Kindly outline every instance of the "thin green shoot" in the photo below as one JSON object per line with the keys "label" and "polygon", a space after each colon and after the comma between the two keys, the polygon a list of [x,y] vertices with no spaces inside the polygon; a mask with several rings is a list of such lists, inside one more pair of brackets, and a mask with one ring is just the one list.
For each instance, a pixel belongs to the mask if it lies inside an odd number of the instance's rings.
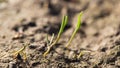
{"label": "thin green shoot", "polygon": [[77,25],[71,37],[70,38],[70,39],[66,45],[65,47],[68,48],[69,47],[71,42],[75,36],[77,32],[80,28],[81,24],[81,18],[83,14],[83,12],[80,12],[79,17],[78,15],[78,20]]}
{"label": "thin green shoot", "polygon": [[61,34],[62,34],[64,29],[67,24],[68,20],[68,17],[66,16],[64,16],[62,20],[62,23],[58,34],[57,37],[54,42],[50,44],[51,45],[47,47],[47,51],[43,54],[44,57],[48,54],[50,50],[59,40],[61,36]]}
{"label": "thin green shoot", "polygon": [[13,54],[14,58],[15,58],[20,54],[23,58],[25,62],[27,58],[25,51],[24,53],[24,51],[29,44],[29,43],[25,44],[24,45],[24,46]]}
{"label": "thin green shoot", "polygon": [[50,43],[48,44],[52,44],[54,38],[54,34],[53,32],[51,39],[50,38]]}
{"label": "thin green shoot", "polygon": [[92,51],[88,50],[84,50],[80,51],[81,52],[77,55],[77,59],[81,59],[79,58],[84,55],[86,53],[90,53]]}
{"label": "thin green shoot", "polygon": [[52,44],[54,38],[54,34],[53,32],[51,39],[49,41],[48,37],[48,33],[46,36],[46,40],[45,40],[47,44],[47,46],[51,46],[49,45]]}
{"label": "thin green shoot", "polygon": [[80,58],[83,54],[83,52],[81,52],[77,55],[77,59],[81,59]]}
{"label": "thin green shoot", "polygon": [[46,36],[46,40],[45,40],[47,44],[47,46],[50,42],[48,38],[48,33]]}

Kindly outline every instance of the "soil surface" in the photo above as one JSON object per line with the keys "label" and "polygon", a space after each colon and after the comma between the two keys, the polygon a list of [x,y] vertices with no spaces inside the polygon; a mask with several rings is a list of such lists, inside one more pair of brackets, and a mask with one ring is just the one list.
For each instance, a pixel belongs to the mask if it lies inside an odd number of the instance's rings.
{"label": "soil surface", "polygon": [[[0,68],[120,68],[120,0],[0,0]],[[68,15],[69,19],[68,24],[65,28],[65,29],[61,37],[59,42],[53,47],[46,57],[43,57],[43,53],[47,50],[47,45],[46,38],[47,34],[48,36],[49,41],[53,33],[54,33],[56,37],[59,30],[63,15]],[[72,33],[76,26],[77,20],[77,18],[78,14],[82,11],[83,11],[82,22],[80,30],[77,33],[74,39],[70,45],[69,48],[65,49],[65,45],[68,41]],[[24,53],[15,56],[14,53],[21,49],[25,45],[29,45],[25,48]],[[77,57],[81,52],[81,56],[79,58]],[[25,60],[25,55],[27,56]]]}

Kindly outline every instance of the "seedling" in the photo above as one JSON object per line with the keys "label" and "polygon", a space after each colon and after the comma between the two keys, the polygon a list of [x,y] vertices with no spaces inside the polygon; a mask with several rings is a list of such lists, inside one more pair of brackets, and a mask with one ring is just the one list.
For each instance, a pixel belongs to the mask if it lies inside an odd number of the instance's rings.
{"label": "seedling", "polygon": [[52,36],[50,40],[48,38],[48,34],[46,37],[46,41],[48,47],[51,43],[52,43],[54,38],[54,34],[52,34]]}
{"label": "seedling", "polygon": [[[48,54],[50,50],[59,40],[61,36],[61,34],[62,34],[64,29],[67,24],[68,20],[68,17],[66,16],[64,16],[62,20],[62,23],[58,34],[57,37],[53,43],[51,43],[48,47],[47,45],[47,50],[43,55],[44,57]],[[75,36],[81,25],[81,17],[83,13],[81,12],[78,17],[78,20],[77,25],[71,37],[70,38],[70,39],[66,45],[65,47],[67,48],[67,46],[68,48],[71,42]]]}
{"label": "seedling", "polygon": [[81,59],[79,58],[86,53],[92,52],[89,50],[83,50],[77,55],[77,59]]}
{"label": "seedling", "polygon": [[59,40],[64,29],[67,24],[68,20],[68,17],[66,16],[64,16],[62,20],[62,23],[58,34],[56,39],[53,43],[49,44],[51,45],[47,47],[47,51],[43,54],[44,57],[48,54],[50,50]]}
{"label": "seedling", "polygon": [[80,28],[81,24],[81,17],[83,13],[81,12],[78,17],[78,20],[77,25],[71,37],[70,38],[70,39],[66,45],[65,47],[68,48],[70,44],[75,36],[77,32]]}
{"label": "seedling", "polygon": [[13,54],[14,58],[18,58],[17,57],[19,54],[25,62],[27,58],[25,51],[26,47],[30,44],[25,44],[21,49],[17,51]]}

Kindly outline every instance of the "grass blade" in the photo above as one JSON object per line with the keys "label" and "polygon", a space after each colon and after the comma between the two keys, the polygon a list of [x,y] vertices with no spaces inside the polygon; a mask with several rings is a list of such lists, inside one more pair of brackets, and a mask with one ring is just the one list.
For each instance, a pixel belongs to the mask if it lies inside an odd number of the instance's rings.
{"label": "grass blade", "polygon": [[44,57],[48,54],[50,50],[59,40],[64,29],[67,24],[68,20],[68,17],[66,16],[64,16],[62,20],[62,22],[59,32],[55,41],[49,46],[48,47],[47,51],[43,54]]}
{"label": "grass blade", "polygon": [[70,38],[70,39],[66,45],[65,47],[68,48],[71,42],[75,36],[77,32],[80,28],[81,24],[81,18],[83,14],[83,12],[80,12],[79,17],[78,15],[78,20],[77,25],[71,37]]}

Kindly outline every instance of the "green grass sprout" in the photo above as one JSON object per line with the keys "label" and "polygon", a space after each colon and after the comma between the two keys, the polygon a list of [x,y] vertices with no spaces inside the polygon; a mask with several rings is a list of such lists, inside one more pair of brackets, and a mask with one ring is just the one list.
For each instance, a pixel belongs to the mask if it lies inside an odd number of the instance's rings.
{"label": "green grass sprout", "polygon": [[48,54],[50,50],[59,40],[61,36],[61,34],[62,34],[64,29],[67,24],[68,20],[68,16],[64,16],[62,20],[62,23],[58,34],[57,37],[54,42],[50,44],[51,45],[47,47],[47,51],[43,54],[44,57]]}
{"label": "green grass sprout", "polygon": [[81,52],[77,55],[77,59],[81,59],[80,58],[83,54],[83,52]]}
{"label": "green grass sprout", "polygon": [[48,38],[48,33],[46,36],[46,40],[45,40],[47,44],[48,47],[51,43],[52,44],[54,38],[54,34],[52,34],[52,36],[50,40]]}
{"label": "green grass sprout", "polygon": [[48,45],[50,42],[48,38],[48,33],[46,36],[46,40],[45,40]]}
{"label": "green grass sprout", "polygon": [[51,39],[50,38],[50,43],[48,44],[52,44],[54,38],[54,34],[53,32]]}
{"label": "green grass sprout", "polygon": [[24,46],[22,48],[17,51],[13,53],[13,57],[15,58],[19,55],[23,57],[22,58],[25,62],[27,58],[27,56],[25,52],[26,47],[30,44],[28,43],[26,44],[24,44]]}
{"label": "green grass sprout", "polygon": [[81,24],[81,18],[83,14],[83,12],[80,12],[79,17],[78,15],[78,20],[77,25],[71,37],[70,38],[70,39],[66,45],[65,47],[68,48],[69,47],[71,42],[75,36],[77,32],[80,28]]}

